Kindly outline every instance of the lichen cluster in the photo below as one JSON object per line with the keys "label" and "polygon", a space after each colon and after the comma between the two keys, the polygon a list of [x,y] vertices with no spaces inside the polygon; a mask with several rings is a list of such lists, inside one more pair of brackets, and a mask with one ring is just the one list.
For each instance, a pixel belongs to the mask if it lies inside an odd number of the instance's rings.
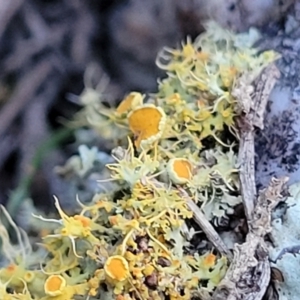
{"label": "lichen cluster", "polygon": [[48,300],[89,299],[190,299],[204,293],[213,291],[226,272],[227,260],[210,249],[202,255],[188,252],[189,240],[186,234],[189,230],[186,221],[194,216],[186,204],[187,197],[199,205],[209,220],[219,221],[233,212],[234,206],[240,202],[236,153],[238,141],[238,132],[235,124],[236,100],[231,93],[238,77],[245,73],[251,73],[254,77],[277,56],[272,52],[259,53],[252,46],[257,31],[236,35],[219,27],[214,23],[209,23],[205,32],[193,42],[189,40],[179,49],[164,49],[158,56],[157,65],[166,72],[166,77],[159,82],[157,93],[146,95],[136,92],[129,93],[115,109],[105,106],[99,95],[84,93],[81,98],[84,106],[79,120],[97,131],[103,137],[118,145],[112,152],[114,162],[106,165],[111,174],[109,180],[115,183],[109,192],[95,195],[89,203],[82,203],[77,199],[80,208],[77,214],[70,216],[63,211],[57,198],[55,204],[60,217],[56,219],[47,219],[41,216],[34,217],[57,227],[42,238],[41,251],[32,248],[25,233],[17,227],[3,209],[5,216],[15,230],[18,241],[17,245],[12,245],[4,225],[0,227],[0,234],[7,263],[0,271],[0,298],[6,300],[37,299]]}

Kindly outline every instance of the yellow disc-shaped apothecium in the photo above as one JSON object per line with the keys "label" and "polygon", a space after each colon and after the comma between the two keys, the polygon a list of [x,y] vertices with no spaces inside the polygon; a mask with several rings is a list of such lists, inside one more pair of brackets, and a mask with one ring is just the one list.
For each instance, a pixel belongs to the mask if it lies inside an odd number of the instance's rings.
{"label": "yellow disc-shaped apothecium", "polygon": [[45,293],[50,296],[57,296],[62,294],[63,292],[63,290],[66,286],[66,281],[62,276],[58,275],[50,275],[45,282],[44,287]]}
{"label": "yellow disc-shaped apothecium", "polygon": [[146,104],[139,107],[130,113],[128,118],[130,131],[131,130],[135,137],[135,146],[138,148],[142,147],[145,148],[150,145],[157,141],[162,135],[163,131],[165,127],[166,120],[166,116],[163,110],[159,107],[157,107],[151,104]]}
{"label": "yellow disc-shaped apothecium", "polygon": [[173,183],[178,184],[183,184],[189,182],[192,178],[192,174],[193,170],[192,165],[189,160],[182,158],[174,158],[170,160],[169,161],[167,165],[167,171],[170,178]]}
{"label": "yellow disc-shaped apothecium", "polygon": [[143,103],[143,95],[137,92],[132,92],[126,96],[121,102],[117,108],[116,111],[119,115],[126,113],[134,108],[142,105]]}
{"label": "yellow disc-shaped apothecium", "polygon": [[109,257],[106,262],[104,268],[105,273],[112,279],[118,281],[122,281],[126,279],[129,275],[129,266],[127,260],[123,257],[118,255],[114,255],[116,256]]}

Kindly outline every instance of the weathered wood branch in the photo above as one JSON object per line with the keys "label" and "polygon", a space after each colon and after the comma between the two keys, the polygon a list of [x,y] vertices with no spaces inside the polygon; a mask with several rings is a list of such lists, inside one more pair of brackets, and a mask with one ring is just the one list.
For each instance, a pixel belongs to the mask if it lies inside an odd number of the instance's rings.
{"label": "weathered wood branch", "polygon": [[239,153],[240,175],[241,189],[249,230],[245,242],[240,245],[236,244],[234,248],[234,257],[225,277],[221,282],[213,295],[213,299],[218,300],[224,299],[231,300],[245,299],[246,300],[262,300],[270,281],[270,267],[268,253],[264,238],[271,230],[271,214],[272,210],[282,199],[282,192],[288,178],[277,179],[273,179],[269,186],[259,194],[258,199],[256,195],[254,160],[254,127],[263,128],[263,119],[266,106],[269,96],[278,77],[279,73],[275,65],[271,65],[263,71],[259,79],[256,81],[255,90],[249,89],[249,78],[242,77],[237,85],[236,95],[239,103],[240,109],[244,114],[239,121],[240,127],[240,146]]}
{"label": "weathered wood branch", "polygon": [[7,129],[18,115],[35,95],[36,91],[46,79],[49,75],[52,69],[51,64],[47,61],[43,61],[32,69],[28,74],[24,75],[23,79],[19,83],[14,93],[7,104],[1,109],[0,114],[0,136],[4,134]]}

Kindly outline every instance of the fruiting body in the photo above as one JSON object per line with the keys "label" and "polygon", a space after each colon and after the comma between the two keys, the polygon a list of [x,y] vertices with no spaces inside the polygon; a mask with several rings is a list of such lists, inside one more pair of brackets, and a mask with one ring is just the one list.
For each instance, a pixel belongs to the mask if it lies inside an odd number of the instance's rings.
{"label": "fruiting body", "polygon": [[170,160],[169,161],[167,165],[167,171],[170,178],[173,183],[178,184],[183,184],[189,182],[192,178],[193,168],[191,163],[189,160],[181,158],[174,158]]}
{"label": "fruiting body", "polygon": [[62,276],[58,275],[50,275],[45,282],[44,287],[45,293],[50,296],[54,297],[62,294],[64,289],[66,286],[66,281]]}
{"label": "fruiting body", "polygon": [[147,148],[152,145],[161,137],[164,129],[166,120],[166,116],[163,110],[159,107],[157,107],[151,104],[146,104],[135,109],[129,114],[128,119],[129,127],[131,131],[134,135],[135,143],[136,148]]}

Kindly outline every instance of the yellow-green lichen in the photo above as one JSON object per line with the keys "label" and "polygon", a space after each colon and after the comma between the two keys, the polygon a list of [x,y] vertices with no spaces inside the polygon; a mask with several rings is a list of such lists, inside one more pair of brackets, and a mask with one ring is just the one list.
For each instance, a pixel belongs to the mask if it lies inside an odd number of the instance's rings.
{"label": "yellow-green lichen", "polygon": [[[194,217],[179,189],[185,189],[187,195],[202,208],[207,218],[217,226],[220,219],[233,212],[233,207],[240,202],[238,171],[236,164],[238,138],[235,120],[237,115],[236,100],[232,94],[237,78],[246,73],[254,79],[262,69],[277,58],[277,54],[271,51],[260,53],[249,42],[253,34],[235,34],[209,22],[206,31],[193,42],[189,38],[179,50],[166,48],[158,55],[157,65],[166,72],[166,77],[158,83],[158,93],[145,95],[135,92],[128,94],[116,109],[107,108],[96,91],[86,90],[81,97],[84,108],[78,116],[78,122],[94,129],[104,138],[119,146],[113,150],[114,163],[106,164],[111,176],[106,180],[116,183],[107,194],[96,194],[90,203],[81,203],[78,199],[79,211],[70,217],[60,206],[59,200],[55,198],[55,205],[59,215],[59,219],[48,219],[38,216],[45,224],[53,224],[56,228],[42,237],[42,253],[32,250],[26,234],[16,226],[5,212],[6,217],[17,233],[19,243],[13,247],[4,225],[0,225],[0,235],[3,247],[2,252],[7,259],[0,271],[0,298],[6,300],[24,300],[115,299],[119,300],[142,299],[188,299],[200,293],[213,291],[225,274],[228,263],[226,258],[209,250],[201,255],[188,250],[190,243],[185,236],[183,228],[187,226],[186,221]],[[93,149],[91,158],[83,167],[76,161],[75,169],[82,178],[93,164],[96,153]]]}

